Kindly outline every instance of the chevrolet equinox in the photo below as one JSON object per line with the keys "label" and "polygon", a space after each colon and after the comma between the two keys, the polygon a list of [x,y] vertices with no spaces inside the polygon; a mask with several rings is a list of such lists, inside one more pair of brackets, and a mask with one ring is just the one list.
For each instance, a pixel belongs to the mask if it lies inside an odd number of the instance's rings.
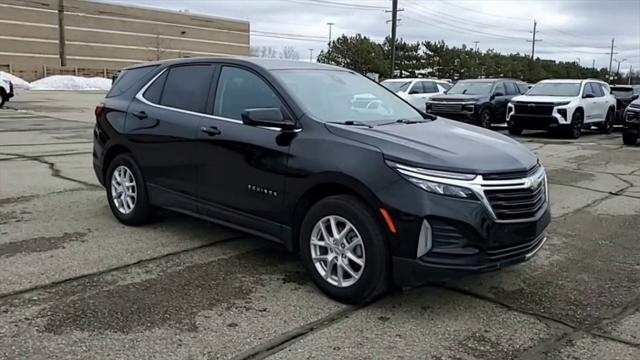
{"label": "chevrolet equinox", "polygon": [[365,302],[385,292],[391,285],[416,286],[429,281],[442,281],[466,274],[495,270],[528,260],[542,247],[550,217],[546,174],[536,156],[518,142],[492,131],[423,113],[384,87],[353,71],[329,65],[277,60],[229,58],[191,58],[143,64],[124,69],[95,113],[93,164],[98,180],[105,186],[109,206],[115,217],[126,225],[141,225],[150,219],[154,208],[170,209],[251,233],[283,244],[288,250],[298,253],[315,284],[330,297],[349,303]]}

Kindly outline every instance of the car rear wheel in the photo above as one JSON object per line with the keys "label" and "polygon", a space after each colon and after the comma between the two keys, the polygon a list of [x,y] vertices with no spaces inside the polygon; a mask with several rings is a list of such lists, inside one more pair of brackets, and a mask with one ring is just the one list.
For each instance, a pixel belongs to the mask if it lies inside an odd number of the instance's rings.
{"label": "car rear wheel", "polygon": [[613,120],[614,114],[613,110],[609,109],[607,113],[606,117],[603,123],[598,126],[599,129],[601,133],[606,134],[611,134],[613,130]]}
{"label": "car rear wheel", "polygon": [[353,304],[367,302],[386,292],[389,286],[390,272],[389,256],[385,240],[385,232],[368,207],[357,198],[346,195],[338,195],[325,198],[317,203],[309,210],[302,223],[300,235],[301,256],[305,266],[317,286],[329,296],[339,301]]}
{"label": "car rear wheel", "polygon": [[582,113],[578,112],[574,112],[571,123],[566,129],[566,134],[568,138],[575,139],[579,138],[581,136],[583,124],[583,117]]}
{"label": "car rear wheel", "polygon": [[7,96],[4,90],[5,89],[0,89],[0,107],[1,109],[4,105],[6,101]]}
{"label": "car rear wheel", "polygon": [[482,110],[481,110],[478,117],[478,124],[479,126],[484,128],[489,129],[491,128],[492,118],[492,114],[490,110],[486,108]]}
{"label": "car rear wheel", "polygon": [[623,132],[623,143],[627,145],[634,145],[637,143],[638,139],[640,136],[640,129],[631,129],[625,128]]}
{"label": "car rear wheel", "polygon": [[150,220],[152,213],[152,208],[149,203],[146,188],[142,174],[132,156],[128,154],[120,154],[113,159],[108,168],[106,176],[106,191],[109,205],[114,216],[122,223],[128,225],[142,225]]}

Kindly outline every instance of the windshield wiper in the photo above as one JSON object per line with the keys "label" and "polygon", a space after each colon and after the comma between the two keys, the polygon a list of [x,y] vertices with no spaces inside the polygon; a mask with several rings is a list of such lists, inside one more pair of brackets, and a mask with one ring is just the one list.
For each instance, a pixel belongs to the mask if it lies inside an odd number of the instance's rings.
{"label": "windshield wiper", "polygon": [[380,124],[381,125],[401,124],[412,124],[428,122],[428,120],[421,119],[419,120],[414,120],[403,118],[399,119],[398,119],[392,122]]}
{"label": "windshield wiper", "polygon": [[364,126],[368,128],[373,128],[373,126],[367,123],[361,121],[351,120],[347,120],[349,121],[339,122],[328,122],[328,123],[345,125],[354,126]]}

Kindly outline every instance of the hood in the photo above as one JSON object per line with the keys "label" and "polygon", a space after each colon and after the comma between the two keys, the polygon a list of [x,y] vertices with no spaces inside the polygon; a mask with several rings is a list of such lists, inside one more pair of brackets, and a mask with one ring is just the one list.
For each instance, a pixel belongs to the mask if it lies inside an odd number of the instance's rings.
{"label": "hood", "polygon": [[432,96],[430,100],[436,101],[451,102],[474,101],[479,101],[490,97],[487,95],[477,95],[455,94],[442,94],[440,95]]}
{"label": "hood", "polygon": [[527,147],[508,137],[487,129],[442,118],[433,121],[415,124],[399,124],[376,126],[372,128],[327,124],[330,131],[339,136],[377,147],[383,152],[385,158],[401,163],[429,169],[480,174],[525,171],[536,165],[537,158]]}
{"label": "hood", "polygon": [[571,101],[576,99],[576,97],[566,96],[537,96],[521,95],[512,98],[511,102],[520,102],[543,103],[547,103],[564,102]]}

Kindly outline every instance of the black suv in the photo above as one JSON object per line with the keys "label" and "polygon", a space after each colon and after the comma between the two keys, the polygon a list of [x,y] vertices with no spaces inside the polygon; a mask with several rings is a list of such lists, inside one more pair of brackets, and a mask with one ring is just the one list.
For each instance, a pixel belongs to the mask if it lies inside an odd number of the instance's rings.
{"label": "black suv", "polygon": [[623,138],[623,142],[628,145],[635,145],[640,137],[640,99],[636,99],[635,101],[631,102],[624,112],[624,123]]}
{"label": "black suv", "polygon": [[352,71],[328,65],[274,60],[227,58],[193,58],[140,65],[124,69],[97,110],[93,162],[97,178],[105,186],[108,202],[115,217],[124,224],[137,225],[148,221],[155,207],[171,209],[235,228],[284,244],[291,251],[298,252],[315,283],[327,294],[342,301],[355,303],[370,300],[393,284],[416,285],[432,280],[444,280],[464,274],[493,270],[525,261],[536,253],[545,242],[545,230],[550,221],[545,170],[528,148],[505,136],[487,130],[421,113],[384,87]]}
{"label": "black suv", "polygon": [[453,119],[471,122],[485,128],[490,128],[492,123],[504,123],[506,119],[506,108],[512,98],[525,93],[528,89],[527,83],[521,81],[508,79],[475,79],[473,80],[460,80],[443,95],[435,96],[426,104],[427,112],[433,114]]}

